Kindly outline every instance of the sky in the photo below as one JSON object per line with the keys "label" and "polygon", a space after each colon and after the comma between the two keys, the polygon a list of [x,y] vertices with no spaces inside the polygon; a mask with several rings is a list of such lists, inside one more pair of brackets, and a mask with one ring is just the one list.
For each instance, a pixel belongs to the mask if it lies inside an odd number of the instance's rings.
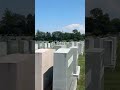
{"label": "sky", "polygon": [[7,8],[14,13],[16,13],[24,15],[28,15],[30,13],[34,15],[35,13],[35,0],[0,0],[0,20],[3,16],[4,10]]}
{"label": "sky", "polygon": [[60,31],[67,32],[72,32],[73,29],[78,29],[81,33],[85,33],[85,0],[35,0],[35,28],[36,32],[38,30],[46,32]]}
{"label": "sky", "polygon": [[89,13],[91,9],[96,8],[101,8],[102,9],[104,13],[108,13],[111,19],[114,18],[120,18],[120,0],[86,0],[86,7],[85,5],[86,9],[85,12],[86,10],[86,16],[89,16]]}

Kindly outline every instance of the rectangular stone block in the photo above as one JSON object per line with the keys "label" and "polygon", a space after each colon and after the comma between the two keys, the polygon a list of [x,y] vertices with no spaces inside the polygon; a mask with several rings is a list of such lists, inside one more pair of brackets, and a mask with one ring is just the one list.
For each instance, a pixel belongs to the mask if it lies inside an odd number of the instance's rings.
{"label": "rectangular stone block", "polygon": [[94,48],[100,48],[100,42],[101,44],[100,39],[102,38],[97,37],[99,38],[95,38],[94,41]]}
{"label": "rectangular stone block", "polygon": [[38,48],[38,43],[35,43],[35,50],[39,49]]}
{"label": "rectangular stone block", "polygon": [[17,40],[11,40],[7,41],[7,52],[8,54],[12,54],[19,53],[19,41]]}
{"label": "rectangular stone block", "polygon": [[89,47],[89,39],[86,38],[85,41],[85,49],[87,50]]}
{"label": "rectangular stone block", "polygon": [[94,38],[90,37],[89,37],[85,39],[86,47],[86,49],[90,48],[94,48]]}
{"label": "rectangular stone block", "polygon": [[71,48],[73,52],[73,73],[76,74],[77,72],[78,60],[78,47],[74,47],[76,46],[72,47]]}
{"label": "rectangular stone block", "polygon": [[35,90],[49,90],[52,84],[53,76],[53,63],[54,51],[56,50],[52,49],[39,49],[35,51]]}
{"label": "rectangular stone block", "polygon": [[53,42],[50,43],[50,48],[53,48],[55,45],[55,43]]}
{"label": "rectangular stone block", "polygon": [[66,47],[69,48],[72,46],[72,43],[68,42],[67,41]]}
{"label": "rectangular stone block", "polygon": [[45,44],[45,48],[47,48],[47,46],[48,48],[47,43],[43,43]]}
{"label": "rectangular stone block", "polygon": [[20,40],[19,47],[20,53],[29,53],[29,41],[25,40]]}
{"label": "rectangular stone block", "polygon": [[116,65],[116,63],[117,53],[116,55],[117,51],[117,38],[115,37],[108,37],[108,39],[113,41],[113,49],[112,54],[113,54],[111,66],[112,65],[114,69]]}
{"label": "rectangular stone block", "polygon": [[82,43],[78,43],[78,53],[79,55],[82,54]]}
{"label": "rectangular stone block", "polygon": [[113,53],[112,55],[113,51],[113,44],[112,40],[105,40],[103,43],[103,47],[105,51],[104,56],[104,63],[105,67],[110,67],[112,64]]}
{"label": "rectangular stone block", "polygon": [[48,47],[49,49],[51,45],[49,44],[51,43],[48,43]]}
{"label": "rectangular stone block", "polygon": [[53,48],[53,49],[58,50],[60,48],[66,48],[66,46],[64,45],[55,45]]}
{"label": "rectangular stone block", "polygon": [[73,89],[73,88],[76,84],[76,82],[72,82],[77,80],[76,77],[73,76],[73,53],[72,49],[68,48],[61,48],[57,50],[54,54],[54,60],[53,75],[53,90],[74,90],[76,89],[76,87]]}
{"label": "rectangular stone block", "polygon": [[0,90],[34,90],[35,88],[35,62],[34,55],[30,54],[10,54],[12,55],[8,55],[0,58],[0,73],[1,71],[0,78]]}
{"label": "rectangular stone block", "polygon": [[29,49],[30,53],[36,54],[35,53],[35,41],[34,40],[30,40],[29,43]]}
{"label": "rectangular stone block", "polygon": [[3,56],[7,55],[7,43],[5,42],[0,42],[0,57]]}
{"label": "rectangular stone block", "polygon": [[85,41],[80,41],[81,45],[81,55],[83,55],[85,50]]}
{"label": "rectangular stone block", "polygon": [[[85,70],[86,78],[86,82],[90,82],[88,83],[86,83],[86,90],[104,90],[104,86],[103,88],[104,82],[104,49],[97,48],[94,48],[86,50],[86,57],[85,55],[86,59],[85,63],[86,67]],[[91,76],[91,77],[88,76],[92,75]]]}

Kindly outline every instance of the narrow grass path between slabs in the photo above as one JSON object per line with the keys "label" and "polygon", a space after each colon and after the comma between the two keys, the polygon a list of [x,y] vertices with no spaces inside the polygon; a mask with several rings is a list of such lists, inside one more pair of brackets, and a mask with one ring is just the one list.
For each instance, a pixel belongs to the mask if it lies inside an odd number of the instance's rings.
{"label": "narrow grass path between slabs", "polygon": [[78,64],[80,67],[80,78],[78,82],[77,90],[85,90],[85,55],[82,56],[81,54],[78,59]]}

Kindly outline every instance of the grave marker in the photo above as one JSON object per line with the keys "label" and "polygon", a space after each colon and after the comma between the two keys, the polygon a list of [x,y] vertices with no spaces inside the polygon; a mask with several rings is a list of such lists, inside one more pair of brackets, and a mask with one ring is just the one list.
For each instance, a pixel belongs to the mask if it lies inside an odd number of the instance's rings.
{"label": "grave marker", "polygon": [[[91,49],[87,49],[86,52],[86,57],[85,55],[86,59],[85,63],[86,67],[85,70],[86,78],[86,82],[90,82],[88,83],[86,83],[86,90],[103,90],[104,86],[103,87],[104,83],[104,62],[103,64],[104,60],[104,49],[97,48],[93,48]],[[89,77],[90,76],[92,77]]]}
{"label": "grave marker", "polygon": [[5,42],[0,42],[0,57],[3,56],[7,55],[7,43]]}
{"label": "grave marker", "polygon": [[0,57],[0,73],[1,71],[0,78],[0,90],[34,90],[35,88],[35,65],[34,61],[35,63],[34,55],[30,54],[10,54],[12,55],[3,56],[5,57]]}
{"label": "grave marker", "polygon": [[[73,76],[73,53],[72,49],[68,48],[61,48],[57,50],[54,54],[54,59],[53,74],[53,90],[74,90],[76,89],[77,78]],[[74,89],[73,88],[74,86]]]}
{"label": "grave marker", "polygon": [[29,42],[26,40],[20,40],[19,47],[20,53],[29,53]]}
{"label": "grave marker", "polygon": [[55,50],[53,49],[39,49],[35,51],[35,84],[36,82],[35,86],[35,90],[49,90],[46,88],[50,87],[51,83],[52,85],[53,70],[53,58],[54,54],[53,54]]}
{"label": "grave marker", "polygon": [[7,41],[7,52],[8,54],[12,54],[19,53],[19,41],[17,40],[11,40]]}
{"label": "grave marker", "polygon": [[53,49],[58,50],[60,48],[66,48],[66,46],[64,45],[55,45],[53,48]]}

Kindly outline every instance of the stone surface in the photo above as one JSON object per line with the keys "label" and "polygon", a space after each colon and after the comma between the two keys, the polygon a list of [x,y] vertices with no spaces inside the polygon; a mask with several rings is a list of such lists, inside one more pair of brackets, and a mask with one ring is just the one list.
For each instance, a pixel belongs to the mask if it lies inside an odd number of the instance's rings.
{"label": "stone surface", "polygon": [[35,53],[35,41],[34,40],[30,40],[29,43],[29,49],[30,53],[36,54]]}
{"label": "stone surface", "polygon": [[[61,48],[57,50],[54,54],[54,60],[53,75],[53,90],[72,90],[70,89],[76,85],[75,81],[74,83],[73,81],[76,79],[73,75],[73,53],[72,49],[68,48]],[[74,80],[72,79],[75,78]]]}
{"label": "stone surface", "polygon": [[7,52],[8,54],[12,54],[19,53],[19,41],[17,40],[9,40],[7,43]]}
{"label": "stone surface", "polygon": [[55,45],[53,48],[53,49],[58,50],[60,48],[66,48],[66,46],[64,45]]}
{"label": "stone surface", "polygon": [[39,49],[35,51],[35,84],[36,82],[35,86],[35,90],[48,90],[45,88],[48,88],[50,84],[51,85],[52,84],[53,70],[53,61],[54,51],[56,50],[52,49]]}
{"label": "stone surface", "polygon": [[38,48],[38,43],[35,43],[35,50],[39,49]]}
{"label": "stone surface", "polygon": [[3,56],[7,55],[7,43],[5,42],[0,42],[0,57]]}
{"label": "stone surface", "polygon": [[117,38],[115,37],[108,37],[108,39],[113,41],[113,47],[112,51],[113,49],[112,53],[113,55],[111,64],[113,67],[114,69],[116,65],[116,60],[117,56],[116,51],[117,53]]}
{"label": "stone surface", "polygon": [[34,61],[35,63],[34,55],[30,54],[10,54],[12,55],[8,55],[0,58],[0,70],[1,74],[0,75],[0,90],[34,90],[35,88],[35,65]]}
{"label": "stone surface", "polygon": [[19,47],[20,53],[29,53],[29,41],[25,40],[21,40],[19,44]]}
{"label": "stone surface", "polygon": [[71,47],[71,48],[73,52],[73,73],[76,74],[77,72],[78,60],[78,47],[74,46],[75,47]]}
{"label": "stone surface", "polygon": [[[85,72],[86,76],[87,74],[86,79],[89,79],[87,80],[86,81],[86,82],[90,82],[92,83],[87,83],[86,88],[86,90],[103,90],[104,86],[103,88],[104,80],[104,65],[103,60],[104,62],[104,55],[103,57],[104,53],[104,49],[96,48],[94,48],[86,50],[86,57],[85,55],[86,59],[85,64],[86,65]],[[91,75],[91,77],[87,77],[90,75]]]}
{"label": "stone surface", "polygon": [[103,43],[103,47],[105,52],[104,55],[104,65],[105,67],[109,67],[112,63],[113,53],[112,55],[113,49],[113,44],[112,40],[105,40]]}

